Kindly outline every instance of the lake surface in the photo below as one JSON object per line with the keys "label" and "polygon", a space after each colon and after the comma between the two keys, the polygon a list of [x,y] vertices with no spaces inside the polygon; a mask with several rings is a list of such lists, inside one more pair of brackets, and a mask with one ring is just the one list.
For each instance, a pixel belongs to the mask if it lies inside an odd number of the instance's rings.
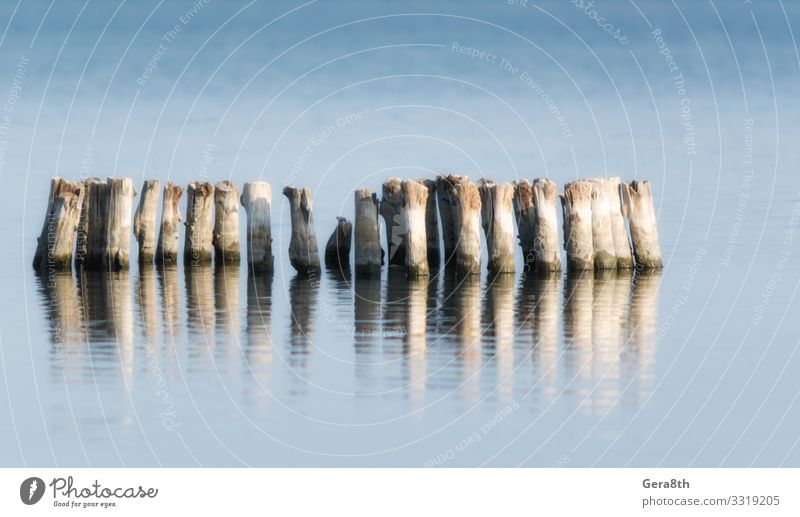
{"label": "lake surface", "polygon": [[[799,300],[800,150],[798,146],[798,5],[778,2],[602,2],[594,6],[605,25],[574,2],[210,2],[12,2],[0,6],[6,26],[0,40],[0,173],[5,184],[0,223],[5,249],[0,255],[0,466],[800,466]],[[380,279],[349,278],[326,271],[315,278],[298,278],[288,261],[289,211],[280,190],[285,183],[311,187],[318,240],[324,243],[340,215],[353,219],[353,189],[367,186],[378,192],[383,179],[431,177],[446,171],[503,181],[548,176],[559,185],[576,178],[611,176],[652,181],[665,268],[659,272],[539,276],[522,274],[459,280],[443,274],[415,282],[385,268]],[[273,185],[274,276],[252,275],[245,267],[133,268],[122,273],[35,274],[30,265],[52,175],[68,178],[119,176],[185,183],[195,179],[267,180]]]}

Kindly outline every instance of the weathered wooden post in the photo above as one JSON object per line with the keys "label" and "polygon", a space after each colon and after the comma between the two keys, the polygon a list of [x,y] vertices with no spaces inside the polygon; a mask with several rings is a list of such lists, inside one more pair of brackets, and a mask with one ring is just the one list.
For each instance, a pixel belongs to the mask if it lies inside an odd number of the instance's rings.
{"label": "weathered wooden post", "polygon": [[215,262],[218,266],[223,263],[239,263],[240,259],[239,232],[239,214],[240,194],[235,184],[227,179],[216,184],[214,191],[215,210],[213,240],[215,251]]}
{"label": "weathered wooden post", "polygon": [[545,271],[552,272],[561,270],[561,248],[559,244],[557,216],[556,211],[556,201],[558,196],[556,183],[546,178],[536,178],[532,185],[533,204],[536,213],[534,253],[536,258],[534,263],[536,271]]}
{"label": "weathered wooden post", "polygon": [[536,243],[536,212],[533,203],[533,195],[531,183],[524,179],[514,182],[514,197],[513,202],[515,218],[517,226],[519,244],[522,249],[523,261],[523,270],[527,271],[535,269],[536,255],[535,251]]}
{"label": "weathered wooden post", "polygon": [[402,184],[402,192],[404,200],[402,211],[403,220],[406,231],[406,240],[405,265],[410,277],[429,276],[429,268],[427,256],[426,217],[428,189],[425,185],[413,180],[404,180]]}
{"label": "weathered wooden post", "polygon": [[515,273],[514,247],[513,210],[514,187],[508,183],[498,183],[484,178],[478,181],[478,185],[481,201],[481,220],[487,243],[488,257],[488,270],[492,274]]}
{"label": "weathered wooden post", "polygon": [[610,214],[611,209],[609,196],[608,181],[604,178],[595,178],[589,180],[592,186],[591,199],[592,244],[594,256],[594,269],[599,270],[615,269],[617,264]]}
{"label": "weathered wooden post", "polygon": [[265,272],[273,272],[274,262],[272,251],[271,222],[271,211],[272,193],[270,184],[264,181],[245,182],[241,197],[241,203],[244,207],[247,215],[247,228],[246,232],[247,252],[247,262],[252,271]]}
{"label": "weathered wooden post", "polygon": [[156,249],[156,261],[160,264],[173,264],[177,261],[179,250],[179,234],[181,217],[179,207],[180,199],[183,193],[183,188],[168,181],[164,188],[164,196],[162,204],[162,214],[159,234]]}
{"label": "weathered wooden post", "polygon": [[474,183],[467,181],[456,184],[450,194],[454,209],[453,218],[453,227],[456,240],[456,272],[460,275],[480,274],[480,259],[481,255],[480,236],[480,224],[479,220],[481,208],[480,193]]}
{"label": "weathered wooden post", "polygon": [[441,224],[445,268],[454,268],[456,264],[456,248],[457,236],[454,227],[453,215],[455,211],[453,195],[455,185],[469,181],[466,176],[452,175],[441,175],[436,177],[436,189],[438,208]]}
{"label": "weathered wooden post", "polygon": [[103,268],[104,259],[104,250],[106,246],[107,232],[109,221],[110,187],[108,183],[99,179],[86,181],[85,203],[84,204],[86,216],[85,221],[85,251],[80,262],[82,267],[88,270]]}
{"label": "weathered wooden post", "polygon": [[57,177],[52,178],[44,223],[38,240],[33,262],[34,270],[44,270],[50,268],[59,270],[70,269],[72,261],[76,230],[79,223],[84,193],[84,186],[79,183],[70,182]]}
{"label": "weathered wooden post", "polygon": [[436,191],[436,181],[431,179],[422,179],[417,181],[426,187],[428,191],[425,216],[426,226],[427,252],[427,258],[430,270],[438,270],[441,262],[441,258],[439,232],[439,216],[437,212]]}
{"label": "weathered wooden post", "polygon": [[574,271],[593,270],[594,260],[592,230],[592,211],[591,198],[592,186],[590,180],[578,180],[566,184],[561,199],[563,215],[564,246],[567,253],[567,261],[568,269]]}
{"label": "weathered wooden post", "polygon": [[402,179],[393,177],[384,181],[382,188],[382,198],[380,204],[380,213],[384,219],[386,230],[388,261],[389,267],[405,267],[406,239],[406,232],[402,212],[403,201],[402,186]]}
{"label": "weathered wooden post", "polygon": [[[88,255],[91,214],[94,210],[90,208],[91,200],[93,197],[96,199],[100,189],[105,188],[105,182],[98,178],[89,178],[82,181],[83,191],[83,196],[76,240],[75,267],[79,268],[83,266]],[[94,225],[104,228],[105,222],[105,218],[101,221],[95,220]],[[103,185],[103,187],[92,187],[92,185]],[[95,190],[90,194],[91,188]]]}
{"label": "weathered wooden post", "polygon": [[107,178],[109,189],[109,202],[107,236],[103,265],[110,270],[128,269],[129,265],[130,246],[132,227],[132,201],[136,194],[131,178]]}
{"label": "weathered wooden post", "polygon": [[642,182],[635,180],[628,184],[624,184],[622,189],[625,209],[629,220],[631,239],[633,246],[633,252],[637,269],[659,269],[663,266],[658,236],[651,186],[649,181]]}
{"label": "weathered wooden post", "polygon": [[355,247],[354,251],[356,274],[361,275],[379,274],[383,260],[380,242],[380,235],[378,215],[380,204],[376,195],[368,188],[363,188],[355,191],[355,234],[354,239]]}
{"label": "weathered wooden post", "polygon": [[158,180],[152,179],[143,181],[142,191],[140,195],[139,204],[134,217],[133,226],[133,231],[138,244],[138,258],[139,264],[151,263],[155,254],[156,242],[156,226],[157,208],[160,184]]}
{"label": "weathered wooden post", "polygon": [[344,274],[348,272],[350,268],[350,262],[349,257],[350,253],[353,229],[353,225],[343,217],[337,217],[337,225],[328,240],[325,250],[325,264],[328,269],[334,269]]}
{"label": "weathered wooden post", "polygon": [[617,264],[617,268],[622,269],[629,269],[633,267],[633,260],[630,243],[622,209],[621,185],[619,177],[610,177],[607,181],[611,227]]}
{"label": "weathered wooden post", "polygon": [[312,197],[309,189],[287,186],[283,189],[283,193],[288,199],[290,204],[291,224],[292,231],[289,249],[289,257],[292,265],[302,276],[320,270],[320,262],[317,242],[313,224],[312,209]]}
{"label": "weathered wooden post", "polygon": [[193,265],[198,265],[211,262],[213,250],[212,240],[213,236],[213,220],[214,186],[208,182],[193,181],[189,183],[187,193],[186,228],[184,246],[184,262]]}

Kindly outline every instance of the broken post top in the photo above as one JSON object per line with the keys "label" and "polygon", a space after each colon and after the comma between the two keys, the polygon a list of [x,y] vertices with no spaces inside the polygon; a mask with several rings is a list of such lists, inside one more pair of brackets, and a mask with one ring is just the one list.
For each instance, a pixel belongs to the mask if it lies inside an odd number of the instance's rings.
{"label": "broken post top", "polygon": [[243,187],[241,197],[240,199],[242,206],[247,206],[252,203],[257,199],[265,197],[271,201],[272,194],[271,185],[265,181],[256,181],[252,182],[246,182]]}

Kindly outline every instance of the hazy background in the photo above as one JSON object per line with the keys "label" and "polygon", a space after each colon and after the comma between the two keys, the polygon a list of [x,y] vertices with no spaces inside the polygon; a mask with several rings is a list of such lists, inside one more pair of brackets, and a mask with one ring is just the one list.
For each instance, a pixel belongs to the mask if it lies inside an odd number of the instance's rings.
{"label": "hazy background", "polygon": [[[0,176],[5,200],[2,203],[0,456],[3,465],[424,465],[477,431],[482,440],[455,453],[444,465],[798,465],[798,5],[776,2],[596,2],[592,8],[604,19],[608,32],[576,2],[6,2],[0,6]],[[285,183],[312,188],[319,241],[333,229],[336,214],[352,217],[352,190],[393,176],[425,178],[446,171],[501,180],[547,176],[560,184],[579,177],[619,176],[653,181],[665,268],[646,300],[629,300],[628,287],[619,290],[620,303],[649,308],[648,334],[600,346],[592,322],[608,321],[608,315],[593,313],[582,352],[576,352],[573,316],[596,310],[597,280],[587,306],[563,278],[557,286],[554,380],[536,368],[536,325],[513,327],[511,371],[499,367],[491,338],[482,339],[476,367],[478,387],[469,393],[460,381],[464,372],[463,353],[434,349],[432,343],[464,344],[448,334],[446,289],[434,292],[424,360],[422,406],[403,370],[414,366],[409,337],[382,334],[369,343],[383,366],[362,366],[358,336],[339,323],[360,321],[351,286],[325,277],[318,287],[298,287],[287,259],[288,207],[279,191]],[[191,294],[179,269],[176,331],[161,313],[161,298],[153,306],[138,294],[137,281],[158,286],[158,277],[126,277],[130,292],[116,285],[75,290],[71,279],[58,296],[68,293],[78,337],[55,334],[50,292],[41,287],[29,266],[44,214],[49,177],[131,176],[184,183],[194,179],[268,180],[273,185],[273,221],[278,272],[272,282],[269,340],[247,337],[248,315],[263,319],[260,304],[247,297],[247,270],[237,274],[238,292],[221,288],[228,281],[214,279],[211,332],[193,332]],[[181,426],[169,431],[160,416],[159,383],[166,384]],[[387,283],[382,286],[384,304],[366,319],[382,328],[394,326]],[[513,300],[502,298],[517,322],[527,322],[522,301],[530,290],[513,285]],[[79,375],[54,358],[54,343],[67,340]],[[477,301],[486,328],[495,311],[486,281]],[[625,370],[626,351],[637,342],[649,350],[635,368]],[[299,333],[309,350],[306,368],[290,361]],[[298,333],[292,322],[300,306],[318,310]],[[254,367],[244,350],[258,344],[270,363]],[[481,428],[512,402],[520,405],[484,435]],[[514,377],[508,395],[499,396],[496,370]],[[144,312],[157,306],[157,340],[148,332]],[[204,352],[203,346],[223,340],[227,356]],[[585,377],[581,361],[604,357]],[[483,60],[458,51],[461,45],[485,52]],[[157,375],[147,353],[160,349]]]}

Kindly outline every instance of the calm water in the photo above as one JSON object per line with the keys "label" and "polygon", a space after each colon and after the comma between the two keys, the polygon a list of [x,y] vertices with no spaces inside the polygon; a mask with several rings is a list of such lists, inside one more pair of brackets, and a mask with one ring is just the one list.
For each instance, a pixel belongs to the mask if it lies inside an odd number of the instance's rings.
{"label": "calm water", "polygon": [[[211,2],[178,2],[13,2],[0,5],[5,34],[0,37],[0,168],[5,194],[0,210],[4,252],[0,254],[0,465],[93,466],[207,465],[308,466],[748,466],[800,465],[798,321],[800,191],[797,88],[800,64],[794,36],[800,26],[800,9],[792,2],[602,2],[594,7],[613,27],[604,27],[571,2]],[[278,193],[283,184],[303,184],[313,189],[317,238],[324,243],[340,214],[352,219],[352,190],[365,185],[377,190],[387,176],[429,177],[446,170],[504,181],[548,175],[560,185],[577,177],[616,175],[653,181],[665,269],[652,275],[602,274],[455,279],[439,275],[420,283],[385,270],[382,279],[298,278],[288,264],[288,206]],[[273,184],[274,277],[251,276],[245,268],[133,269],[126,273],[33,274],[30,264],[45,208],[49,176],[73,178],[115,175],[187,182],[192,179],[266,180]]]}

